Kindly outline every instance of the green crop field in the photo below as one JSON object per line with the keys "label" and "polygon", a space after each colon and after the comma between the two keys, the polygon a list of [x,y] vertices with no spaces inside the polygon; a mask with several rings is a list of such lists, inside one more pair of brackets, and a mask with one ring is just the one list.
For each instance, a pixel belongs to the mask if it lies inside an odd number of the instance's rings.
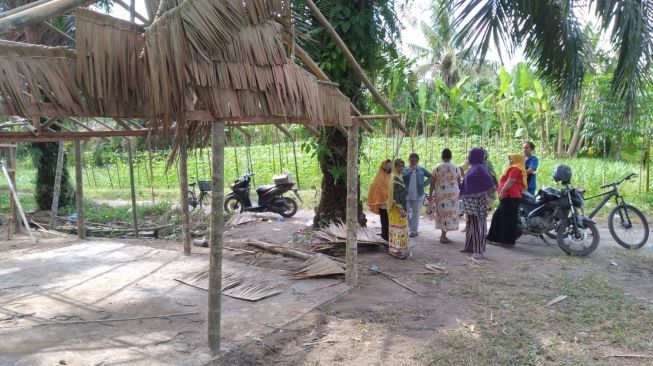
{"label": "green crop field", "polygon": [[[245,171],[254,171],[256,175],[253,182],[255,186],[272,183],[272,175],[282,172],[289,172],[298,183],[305,201],[304,207],[311,207],[317,202],[322,178],[317,160],[312,154],[301,149],[301,143],[297,143],[294,150],[291,143],[280,144],[227,147],[225,151],[225,178],[228,186]],[[446,142],[442,139],[406,138],[400,140],[389,138],[363,138],[360,150],[360,172],[362,200],[366,199],[366,193],[380,163],[384,158],[392,158],[396,145],[401,144],[398,156],[406,160],[409,153],[414,150],[422,156],[420,164],[431,170],[438,162],[441,150],[445,147],[452,149],[455,163],[461,163],[468,150],[474,146],[485,146],[490,153],[491,160],[499,175],[507,163],[507,153],[520,151],[521,142],[517,140],[502,144],[495,141],[483,141],[475,137],[467,140],[456,138]],[[551,171],[556,164],[563,163],[571,166],[573,170],[573,185],[585,188],[588,194],[598,193],[602,184],[619,179],[632,171],[639,174],[639,164],[623,161],[605,161],[595,158],[555,159],[539,153],[540,159],[538,186],[556,186],[551,177]],[[166,169],[169,151],[154,151],[152,155],[152,179],[149,178],[149,161],[147,152],[140,151],[135,154],[135,177],[138,200],[151,201],[153,192],[155,202],[176,202],[178,195],[178,170],[175,164]],[[130,196],[129,189],[129,174],[126,154],[116,154],[109,163],[99,166],[93,165],[92,152],[86,152],[83,174],[86,196],[92,198],[129,200]],[[195,149],[188,152],[188,170],[189,180],[210,180],[210,149]],[[28,157],[24,156],[19,158],[17,184],[25,200],[24,206],[29,210],[34,208],[34,203],[29,201],[34,188],[35,171]],[[645,193],[640,193],[640,179],[636,178],[620,186],[621,192],[625,194],[627,201],[649,212],[653,211],[653,197]],[[7,200],[5,195],[0,200],[0,210],[6,210]],[[74,177],[73,159],[68,159],[70,177]],[[605,216],[609,212],[607,207],[599,214]],[[589,201],[588,208],[598,202]],[[642,192],[646,186],[642,181]]]}

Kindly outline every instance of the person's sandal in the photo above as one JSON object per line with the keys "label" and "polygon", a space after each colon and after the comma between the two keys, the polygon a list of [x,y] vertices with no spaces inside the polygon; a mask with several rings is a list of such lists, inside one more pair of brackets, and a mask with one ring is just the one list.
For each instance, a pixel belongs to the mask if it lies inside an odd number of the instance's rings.
{"label": "person's sandal", "polygon": [[450,239],[446,238],[442,239],[444,238],[440,238],[440,243],[446,244],[451,243],[453,242]]}

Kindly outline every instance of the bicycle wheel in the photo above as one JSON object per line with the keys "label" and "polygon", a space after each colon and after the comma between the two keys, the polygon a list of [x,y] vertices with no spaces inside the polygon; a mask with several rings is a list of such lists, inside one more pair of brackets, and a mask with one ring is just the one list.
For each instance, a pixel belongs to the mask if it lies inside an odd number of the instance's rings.
{"label": "bicycle wheel", "polygon": [[196,208],[197,204],[197,201],[194,192],[190,191],[188,191],[188,203],[191,208],[191,210]]}
{"label": "bicycle wheel", "polygon": [[203,206],[210,206],[211,202],[211,196],[209,192],[202,192],[199,197],[198,202],[201,208],[203,208]]}
{"label": "bicycle wheel", "polygon": [[633,206],[625,204],[615,207],[610,213],[608,219],[608,227],[611,235],[618,244],[627,249],[638,249],[645,245],[648,239],[649,233],[649,228],[648,223],[642,212]]}
{"label": "bicycle wheel", "polygon": [[570,255],[581,256],[586,256],[595,250],[599,243],[600,237],[598,230],[592,222],[585,220],[583,222],[585,229],[579,228],[576,231],[572,222],[572,218],[567,218],[559,223],[557,230],[557,238],[558,246],[566,253]]}

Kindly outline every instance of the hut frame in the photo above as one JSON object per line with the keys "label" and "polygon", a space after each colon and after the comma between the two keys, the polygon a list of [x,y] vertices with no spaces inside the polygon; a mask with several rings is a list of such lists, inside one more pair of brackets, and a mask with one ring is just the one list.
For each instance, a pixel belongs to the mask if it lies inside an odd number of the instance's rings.
{"label": "hut frame", "polygon": [[[274,124],[283,132],[283,124],[301,124],[315,134],[318,126],[335,126],[348,135],[347,177],[347,205],[346,282],[353,287],[357,282],[356,257],[358,155],[359,127],[372,131],[369,120],[390,119],[402,132],[406,130],[399,117],[377,91],[338,34],[311,0],[306,0],[306,5],[342,51],[349,64],[387,114],[365,116],[343,95],[305,51],[295,44],[291,26],[289,2],[285,0],[224,0],[213,2],[202,0],[166,1],[146,0],[148,16],[135,12],[135,0],[128,4],[120,0],[113,1],[130,12],[131,22],[114,19],[81,8],[88,0],[40,0],[0,14],[0,35],[13,33],[14,37],[27,43],[0,41],[0,72],[17,71],[14,79],[0,83],[0,116],[28,119],[20,124],[24,131],[0,131],[0,143],[74,141],[79,237],[85,237],[80,140],[102,137],[154,137],[174,131],[179,160],[184,254],[190,254],[189,224],[186,150],[190,144],[189,130],[209,132],[212,149],[212,194],[210,228],[210,272],[208,342],[211,353],[218,356],[220,350],[221,270],[224,217],[222,201],[224,192],[224,131],[227,126],[240,129],[245,125]],[[208,105],[213,92],[222,92],[199,78],[194,79],[195,92],[189,92],[185,71],[194,72],[200,76],[219,78],[225,75],[214,71],[202,73],[201,67],[222,67],[223,71],[235,72],[232,62],[249,58],[255,71],[263,65],[283,74],[275,74],[274,89],[268,89],[266,95],[228,92],[231,116],[219,110],[222,105]],[[109,48],[94,44],[93,34],[78,32],[77,50],[36,44],[35,29],[40,26],[69,44],[73,39],[53,28],[47,21],[53,17],[74,11],[81,18],[92,20],[81,25],[103,27],[125,40],[125,47]],[[268,61],[244,53],[243,41],[231,48],[222,46],[225,40],[236,41],[234,27],[240,26],[241,35],[259,25],[274,30],[275,24],[280,25],[281,45],[287,52],[274,54],[274,45],[252,33],[247,42],[263,42]],[[105,129],[66,130],[54,131],[49,127],[60,118],[68,118],[80,127],[85,127],[76,117],[113,118],[119,129],[101,123]],[[183,21],[198,6],[210,15],[195,14],[194,23],[218,24],[217,28],[194,29],[192,34],[178,34]],[[155,49],[154,42],[159,42],[157,49],[174,53],[146,54],[147,62],[138,63],[134,51]],[[175,63],[187,61],[181,51],[196,55],[193,71]],[[125,119],[146,119],[150,123],[143,128],[134,128]],[[288,60],[293,53],[310,69],[312,75]],[[264,73],[258,73],[259,80],[241,80],[237,83],[262,85]],[[196,60],[216,52],[226,56],[221,59]],[[318,106],[316,97],[332,100],[326,108]],[[346,103],[346,116],[337,114],[342,102]],[[107,53],[89,61],[98,51],[96,46]],[[273,106],[272,97],[286,102]],[[289,81],[284,85],[277,84],[283,76]],[[133,22],[137,19],[146,23],[146,28]],[[244,107],[236,113],[234,106],[239,103]],[[219,14],[226,9],[234,11],[230,14]],[[280,106],[285,113],[272,112]],[[105,65],[105,55],[113,62]],[[141,74],[149,70],[148,80]],[[288,78],[289,72],[300,79]],[[60,78],[53,83],[54,73]],[[223,82],[222,87],[234,87]],[[151,100],[147,94],[156,94]]]}

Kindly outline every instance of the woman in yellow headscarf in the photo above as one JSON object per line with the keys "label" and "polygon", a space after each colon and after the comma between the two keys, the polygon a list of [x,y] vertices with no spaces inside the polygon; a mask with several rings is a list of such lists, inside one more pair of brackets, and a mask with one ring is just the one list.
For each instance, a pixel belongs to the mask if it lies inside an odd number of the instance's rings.
{"label": "woman in yellow headscarf", "polygon": [[388,201],[389,233],[389,254],[400,259],[406,259],[409,255],[409,242],[408,221],[406,201],[407,190],[402,176],[405,163],[400,159],[396,159],[393,164],[392,176],[389,183]]}
{"label": "woman in yellow headscarf", "polygon": [[372,212],[380,215],[381,229],[381,237],[388,242],[389,237],[387,201],[388,201],[389,185],[391,177],[392,167],[392,161],[386,158],[382,163],[370,187],[367,200],[368,206]]}
{"label": "woman in yellow headscarf", "polygon": [[488,234],[486,238],[489,243],[510,246],[514,246],[517,236],[518,214],[518,209],[521,198],[523,192],[527,190],[527,175],[525,167],[525,158],[523,154],[510,154],[508,157],[509,165],[503,174],[499,183],[498,189],[500,202],[499,206],[493,215],[491,225]]}

